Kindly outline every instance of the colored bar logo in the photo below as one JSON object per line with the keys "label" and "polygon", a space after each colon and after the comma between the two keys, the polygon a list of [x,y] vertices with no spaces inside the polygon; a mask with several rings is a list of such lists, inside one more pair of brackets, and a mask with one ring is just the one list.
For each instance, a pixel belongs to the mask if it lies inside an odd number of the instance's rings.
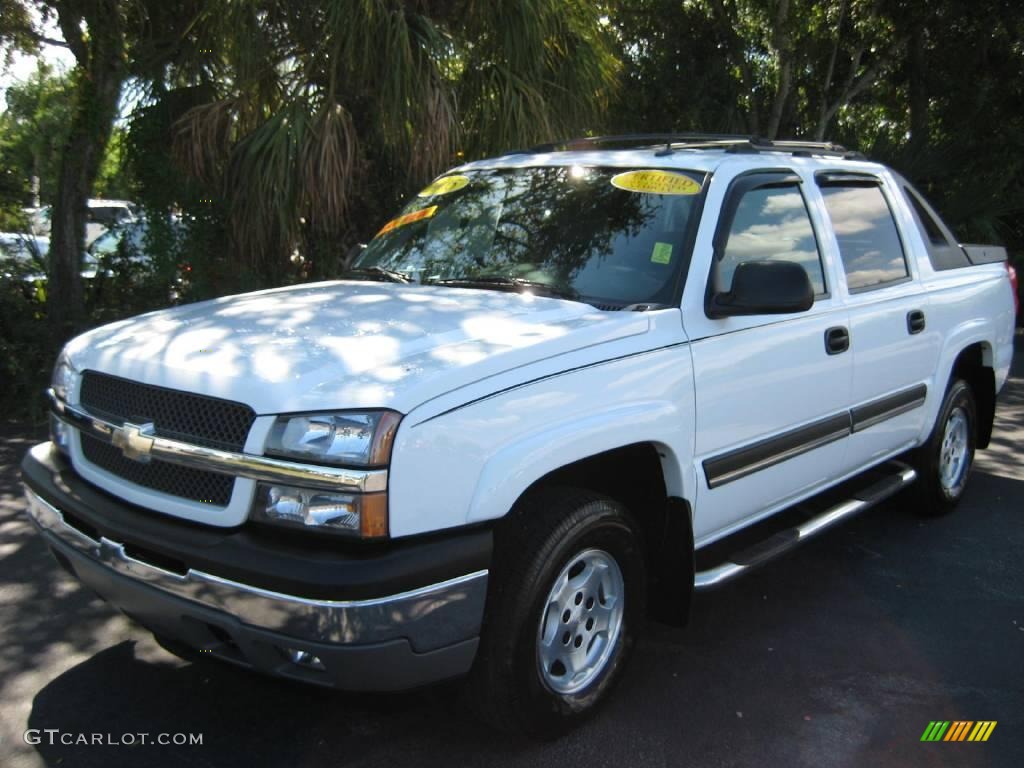
{"label": "colored bar logo", "polygon": [[978,742],[988,741],[998,721],[930,721],[920,740],[924,742],[951,741],[961,742],[965,741]]}

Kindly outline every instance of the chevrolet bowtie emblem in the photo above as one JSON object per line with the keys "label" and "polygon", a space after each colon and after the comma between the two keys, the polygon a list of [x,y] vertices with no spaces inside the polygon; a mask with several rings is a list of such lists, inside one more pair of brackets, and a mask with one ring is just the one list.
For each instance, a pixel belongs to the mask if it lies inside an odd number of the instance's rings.
{"label": "chevrolet bowtie emblem", "polygon": [[112,444],[120,449],[126,458],[143,463],[147,463],[151,460],[150,454],[154,441],[152,436],[154,432],[154,425],[150,423],[139,425],[124,423],[120,428],[113,431],[111,438]]}

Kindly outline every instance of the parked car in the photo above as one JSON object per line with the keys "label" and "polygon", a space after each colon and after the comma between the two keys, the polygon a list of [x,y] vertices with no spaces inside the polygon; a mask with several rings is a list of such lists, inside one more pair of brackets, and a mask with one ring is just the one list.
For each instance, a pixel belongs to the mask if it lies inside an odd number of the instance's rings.
{"label": "parked car", "polygon": [[119,200],[89,199],[86,229],[86,246],[90,245],[99,237],[110,229],[137,221],[137,207],[129,201]]}
{"label": "parked car", "polygon": [[49,246],[48,238],[15,232],[13,233],[0,233],[0,277],[9,280],[21,280],[27,285],[44,277]]}
{"label": "parked car", "polygon": [[996,403],[1011,363],[1015,292],[1001,247],[961,246],[922,196],[898,173],[829,144],[670,136],[574,142],[465,164],[437,179],[380,229],[344,280],[270,290],[169,309],[92,330],[67,344],[53,371],[51,441],[32,448],[22,465],[30,515],[61,565],[180,654],[193,651],[281,677],[352,690],[397,690],[463,675],[476,713],[503,728],[550,735],[579,722],[607,698],[650,614],[684,624],[693,592],[725,584],[845,519],[903,491],[925,516],[950,512],[965,495],[975,451],[989,445]]}
{"label": "parked car", "polygon": [[94,272],[102,265],[110,266],[114,259],[122,256],[135,265],[146,266],[151,263],[151,255],[148,251],[146,240],[147,234],[147,226],[144,220],[133,220],[112,227],[95,239],[87,249],[85,261]]}
{"label": "parked car", "polygon": [[0,233],[0,256],[23,263],[44,263],[49,250],[49,238],[37,236],[31,234],[14,232],[12,233]]}
{"label": "parked car", "polygon": [[44,206],[42,207],[27,207],[22,209],[27,224],[26,229],[32,234],[37,236],[49,238],[51,228],[50,211],[50,206]]}
{"label": "parked car", "polygon": [[[85,242],[87,247],[109,229],[139,220],[137,205],[129,201],[122,200],[88,199],[87,204],[86,233]],[[28,219],[31,233],[48,239],[52,226],[51,219],[52,209],[50,205],[36,208],[23,209]]]}

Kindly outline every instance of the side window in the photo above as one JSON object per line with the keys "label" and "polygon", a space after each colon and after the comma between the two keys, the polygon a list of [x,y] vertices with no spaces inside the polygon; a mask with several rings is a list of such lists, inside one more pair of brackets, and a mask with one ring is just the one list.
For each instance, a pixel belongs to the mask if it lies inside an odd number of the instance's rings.
{"label": "side window", "polygon": [[825,283],[821,258],[805,201],[798,187],[793,186],[755,188],[745,193],[737,208],[717,271],[717,291],[726,292],[731,288],[733,275],[738,264],[749,261],[786,260],[799,263],[807,272],[816,295],[825,294]]}
{"label": "side window", "polygon": [[939,218],[934,210],[916,190],[907,183],[903,182],[902,189],[912,211],[920,232],[933,268],[939,271],[969,266],[970,262],[962,248],[960,248],[952,234]]}
{"label": "side window", "polygon": [[908,278],[909,273],[900,236],[891,211],[880,187],[874,184],[824,185],[821,190],[832,223],[850,291],[870,289]]}
{"label": "side window", "polygon": [[925,208],[923,203],[909,187],[903,188],[914,212],[916,220],[922,233],[927,241],[936,246],[948,246],[949,242],[936,221]]}

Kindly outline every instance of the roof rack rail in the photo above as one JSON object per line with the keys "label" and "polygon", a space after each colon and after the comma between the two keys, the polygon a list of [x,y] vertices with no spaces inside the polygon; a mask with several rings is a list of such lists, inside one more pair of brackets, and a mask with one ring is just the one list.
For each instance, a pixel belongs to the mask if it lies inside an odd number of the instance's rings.
{"label": "roof rack rail", "polygon": [[751,142],[758,138],[746,135],[690,132],[672,132],[670,133],[637,133],[574,138],[540,144],[530,148],[529,152],[549,152],[563,150],[579,150],[598,146],[614,144],[649,146],[664,144],[683,144],[717,142]]}
{"label": "roof rack rail", "polygon": [[670,154],[676,149],[723,149],[733,153],[786,152],[796,155],[825,155],[851,159],[864,159],[860,152],[852,152],[837,143],[797,140],[770,140],[762,137],[731,134],[701,133],[637,133],[629,134],[578,138],[541,144],[516,153],[539,153],[561,151],[577,151],[601,147],[615,149],[637,149],[662,147],[660,154]]}

